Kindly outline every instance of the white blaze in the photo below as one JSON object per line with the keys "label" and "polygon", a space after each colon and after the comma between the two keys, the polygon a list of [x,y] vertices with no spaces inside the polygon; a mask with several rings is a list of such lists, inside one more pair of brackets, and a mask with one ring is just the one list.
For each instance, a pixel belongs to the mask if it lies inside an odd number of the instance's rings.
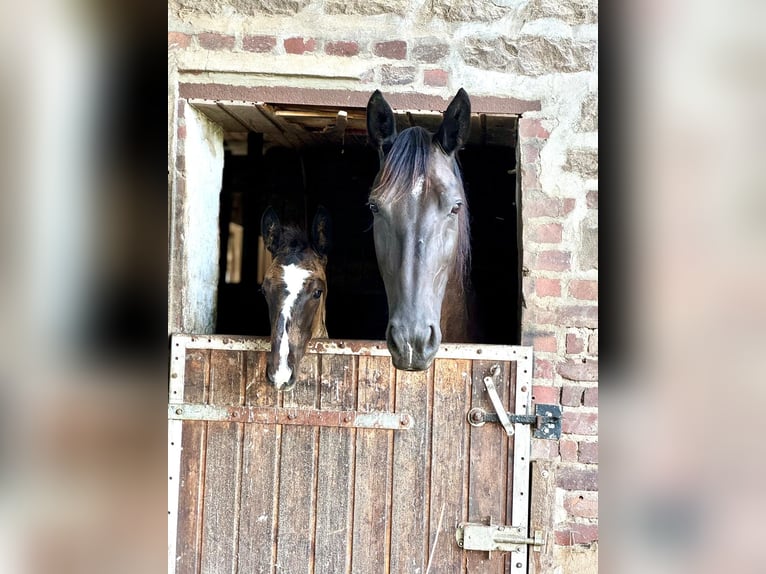
{"label": "white blaze", "polygon": [[283,319],[283,331],[281,334],[280,344],[278,352],[279,360],[278,368],[274,376],[274,382],[278,387],[288,383],[292,374],[292,370],[288,366],[289,345],[288,330],[288,322],[291,317],[294,305],[306,279],[310,276],[310,271],[299,267],[294,264],[283,266],[283,278],[286,288],[286,295],[281,312]]}
{"label": "white blaze", "polygon": [[424,180],[423,176],[419,176],[412,187],[411,194],[414,197],[418,197],[422,193],[424,184]]}

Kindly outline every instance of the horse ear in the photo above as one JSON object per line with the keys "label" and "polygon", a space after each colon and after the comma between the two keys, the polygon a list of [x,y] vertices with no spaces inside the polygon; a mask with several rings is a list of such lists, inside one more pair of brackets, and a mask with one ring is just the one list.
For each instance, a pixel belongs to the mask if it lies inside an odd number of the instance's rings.
{"label": "horse ear", "polygon": [[396,135],[396,123],[394,114],[392,109],[379,90],[375,90],[368,101],[367,108],[367,131],[371,142],[380,150],[387,153],[393,143]]}
{"label": "horse ear", "polygon": [[277,250],[279,245],[282,227],[278,216],[273,207],[269,206],[263,214],[261,221],[261,234],[263,237],[266,248],[274,255]]}
{"label": "horse ear", "polygon": [[470,133],[470,117],[471,109],[470,100],[468,95],[463,88],[460,88],[444,113],[444,118],[437,132],[434,137],[434,141],[439,144],[446,154],[450,154],[462,148],[467,141]]}
{"label": "horse ear", "polygon": [[327,209],[320,205],[317,209],[312,226],[312,246],[321,256],[326,256],[330,250],[332,238],[332,224],[330,215]]}

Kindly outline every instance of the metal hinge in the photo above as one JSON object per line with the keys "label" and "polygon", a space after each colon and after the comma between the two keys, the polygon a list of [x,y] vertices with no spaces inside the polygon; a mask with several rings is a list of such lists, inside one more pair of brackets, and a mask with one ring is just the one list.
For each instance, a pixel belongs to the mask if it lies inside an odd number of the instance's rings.
{"label": "metal hinge", "polygon": [[457,545],[465,550],[516,552],[521,551],[522,546],[531,545],[535,551],[539,551],[544,542],[543,533],[539,530],[535,531],[533,537],[526,536],[525,528],[516,526],[490,525],[478,523],[460,523],[456,530]]}
{"label": "metal hinge", "polygon": [[467,415],[468,424],[477,427],[483,426],[487,422],[500,422],[509,436],[514,435],[513,424],[527,424],[535,426],[533,434],[534,438],[553,439],[559,439],[561,432],[561,409],[559,405],[541,404],[535,404],[535,415],[522,415],[507,413],[497,392],[493,378],[499,374],[499,367],[495,366],[492,370],[492,374],[484,377],[483,381],[491,401],[495,409],[496,413],[489,413],[481,408],[472,408]]}

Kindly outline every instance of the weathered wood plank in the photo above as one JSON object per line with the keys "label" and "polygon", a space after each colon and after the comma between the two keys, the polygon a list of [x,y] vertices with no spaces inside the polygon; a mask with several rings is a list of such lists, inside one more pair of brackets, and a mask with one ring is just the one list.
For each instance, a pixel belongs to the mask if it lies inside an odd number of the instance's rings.
{"label": "weathered wood plank", "polygon": [[206,422],[184,421],[182,431],[182,450],[181,454],[176,553],[176,570],[177,574],[189,573],[196,574],[199,570],[201,547],[201,521],[200,510],[202,506],[203,485],[204,451],[206,440]]}
{"label": "weathered wood plank", "polygon": [[414,418],[413,429],[394,433],[393,482],[391,530],[390,571],[404,573],[425,572],[428,543],[428,495],[430,424],[429,386],[433,376],[433,369],[423,372],[396,371],[396,411],[405,410]]}
{"label": "weathered wood plank", "polygon": [[[274,425],[247,424],[244,431],[240,517],[239,548],[239,572],[273,572],[276,559],[274,544],[276,533],[275,508],[276,486],[279,482],[278,471],[279,450],[281,429]],[[266,352],[248,352],[246,356],[246,403],[261,406],[275,406],[278,400],[278,394],[265,379],[265,368]]]}
{"label": "weathered wood plank", "polygon": [[[203,422],[185,421],[182,428],[182,448],[181,452],[176,553],[176,573],[181,574],[189,573],[196,574],[200,566],[202,524],[201,515],[205,458],[206,432],[207,424]],[[191,402],[202,402],[206,400],[209,385],[210,365],[210,351],[205,349],[189,350],[184,360],[186,363],[184,381],[183,400]]]}
{"label": "weathered wood plank", "polygon": [[[285,425],[281,431],[281,448],[279,469],[277,533],[278,531],[276,573],[312,573],[316,495],[316,461],[318,428]],[[300,378],[293,391],[283,393],[284,408],[316,408],[320,356],[306,356],[301,363]]]}
{"label": "weathered wood plank", "polygon": [[268,356],[268,352],[258,351],[247,351],[245,359],[246,370],[245,383],[245,404],[255,406],[272,406],[279,405],[279,400],[280,394],[268,381],[266,377],[266,368]]}
{"label": "weathered wood plank", "polygon": [[434,369],[434,383],[431,482],[429,560],[427,570],[434,572],[463,572],[464,551],[457,546],[454,534],[457,524],[465,519],[466,501],[464,497],[465,477],[462,471],[467,461],[467,426],[466,418],[471,382],[471,362],[466,360],[436,359]]}
{"label": "weathered wood plank", "polygon": [[[393,440],[394,431],[385,431],[374,429],[358,429],[356,437],[356,452],[352,556],[352,569],[354,573],[388,572],[390,540],[391,480]],[[393,367],[388,357],[377,357],[359,356],[357,411],[392,411],[395,376]]]}
{"label": "weathered wood plank", "polygon": [[[189,349],[186,354],[185,362],[185,366],[183,398],[184,402],[195,403],[201,403],[206,402],[208,396],[210,377],[210,355],[211,351],[207,349]],[[177,397],[170,397],[174,399]]]}
{"label": "weathered wood plank", "polygon": [[[482,427],[470,427],[469,486],[468,517],[469,522],[485,522],[490,519],[495,524],[506,524],[506,493],[509,486],[508,475],[508,437],[500,424],[486,424]],[[483,378],[490,373],[493,365],[499,364],[502,372],[495,379],[495,386],[502,401],[507,410],[509,393],[506,363],[499,363],[495,361],[474,361],[472,367],[472,408],[479,407],[494,413],[494,408],[483,383]],[[467,572],[473,574],[501,574],[505,571],[506,553],[498,552],[492,553],[490,558],[486,552],[466,551]]]}
{"label": "weathered wood plank", "polygon": [[240,472],[240,463],[241,425],[237,423],[228,423],[208,422],[208,428],[205,475],[201,572],[237,572],[238,522],[238,496]]}
{"label": "weathered wood plank", "polygon": [[[238,423],[220,423],[208,422],[203,519],[202,560],[202,572],[237,572],[239,512],[243,427]],[[243,352],[220,351],[212,350],[211,356],[210,403],[220,405],[241,404],[244,394]]]}
{"label": "weathered wood plank", "polygon": [[[315,572],[350,573],[351,559],[351,526],[353,499],[354,445],[354,429],[324,427],[320,429],[317,492],[317,508],[315,542]],[[356,357],[338,355],[322,358],[320,404],[321,410],[347,410],[356,407]]]}
{"label": "weathered wood plank", "polygon": [[553,510],[555,506],[555,486],[554,465],[552,461],[539,460],[531,462],[531,480],[530,535],[537,530],[541,530],[545,537],[545,543],[539,551],[529,550],[529,574],[552,574],[555,570],[556,566],[553,553],[554,549],[553,529]]}

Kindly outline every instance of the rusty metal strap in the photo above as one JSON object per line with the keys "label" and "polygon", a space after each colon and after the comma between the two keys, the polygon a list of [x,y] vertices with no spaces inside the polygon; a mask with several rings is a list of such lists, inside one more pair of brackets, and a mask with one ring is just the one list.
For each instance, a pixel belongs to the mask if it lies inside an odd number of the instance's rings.
{"label": "rusty metal strap", "polygon": [[223,421],[249,423],[312,426],[404,430],[412,428],[413,424],[412,416],[405,413],[344,411],[283,407],[227,406],[187,403],[168,404],[168,418],[172,420]]}

